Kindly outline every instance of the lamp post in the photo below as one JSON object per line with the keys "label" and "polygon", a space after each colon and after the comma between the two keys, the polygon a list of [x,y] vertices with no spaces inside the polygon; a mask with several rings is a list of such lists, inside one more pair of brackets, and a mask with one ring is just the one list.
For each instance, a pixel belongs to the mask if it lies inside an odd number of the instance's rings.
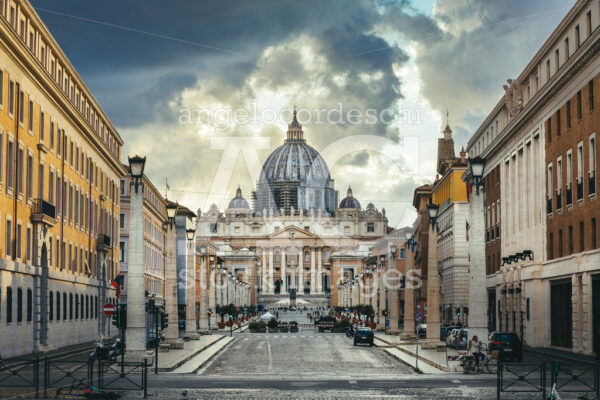
{"label": "lamp post", "polygon": [[[130,222],[128,245],[127,299],[127,311],[126,336],[125,334],[127,359],[140,361],[144,358],[146,348],[145,277],[144,226],[143,205],[143,174],[146,158],[138,156],[129,157],[129,167],[131,178],[130,187],[134,188],[130,192],[130,210],[129,214]],[[142,192],[138,191],[142,186]]]}
{"label": "lamp post", "polygon": [[437,231],[436,226],[439,209],[439,205],[433,204],[430,199],[430,203],[427,206],[430,223],[428,239],[428,267],[427,290],[427,321],[426,340],[422,345],[423,348],[435,348],[442,344],[440,340],[440,323],[439,300],[440,293],[439,290],[439,280],[437,242]]}
{"label": "lamp post", "polygon": [[183,341],[179,341],[178,320],[178,310],[177,289],[178,285],[177,278],[176,255],[176,235],[175,220],[178,208],[178,203],[166,200],[166,208],[168,224],[167,225],[167,255],[165,273],[166,288],[165,293],[165,312],[168,316],[169,321],[168,326],[164,331],[165,342],[175,348],[183,348]]}
{"label": "lamp post", "polygon": [[486,284],[485,257],[485,247],[484,196],[480,194],[480,188],[483,182],[483,176],[485,169],[485,160],[479,156],[469,160],[469,177],[475,185],[475,189],[469,196],[471,233],[469,242],[470,250],[469,283],[469,298],[468,307],[469,311],[468,315],[469,339],[476,335],[481,343],[487,343],[488,336],[487,319],[487,304],[488,302]]}
{"label": "lamp post", "polygon": [[200,281],[199,306],[199,322],[198,326],[199,332],[204,333],[208,332],[210,330],[209,323],[208,307],[209,298],[208,300],[209,292],[208,287],[206,283],[207,279],[207,250],[205,245],[199,247],[200,269],[199,267]]}

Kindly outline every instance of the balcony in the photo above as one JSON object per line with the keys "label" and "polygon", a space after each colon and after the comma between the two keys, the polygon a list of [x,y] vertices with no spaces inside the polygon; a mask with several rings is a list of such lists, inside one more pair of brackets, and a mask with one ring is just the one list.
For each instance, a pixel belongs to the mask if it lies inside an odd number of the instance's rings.
{"label": "balcony", "polygon": [[590,172],[590,176],[588,178],[588,188],[589,194],[590,196],[595,195],[596,189],[596,183],[595,176],[594,172]]}
{"label": "balcony", "polygon": [[582,178],[578,178],[577,183],[577,200],[579,201],[583,200],[583,192],[584,194],[583,187],[583,180]]}
{"label": "balcony", "polygon": [[567,207],[572,205],[572,188],[569,184],[566,189],[566,205]]}
{"label": "balcony", "polygon": [[106,252],[110,251],[111,244],[111,240],[110,236],[103,234],[99,234],[101,235],[98,235],[97,245],[96,247],[98,251],[106,251]]}
{"label": "balcony", "polygon": [[558,190],[556,194],[556,209],[558,210],[562,209],[562,191]]}
{"label": "balcony", "polygon": [[552,198],[548,198],[547,201],[547,214],[551,214],[552,212]]}
{"label": "balcony", "polygon": [[49,227],[53,227],[57,223],[55,206],[52,204],[42,199],[34,199],[33,204],[31,218],[31,223],[41,223]]}

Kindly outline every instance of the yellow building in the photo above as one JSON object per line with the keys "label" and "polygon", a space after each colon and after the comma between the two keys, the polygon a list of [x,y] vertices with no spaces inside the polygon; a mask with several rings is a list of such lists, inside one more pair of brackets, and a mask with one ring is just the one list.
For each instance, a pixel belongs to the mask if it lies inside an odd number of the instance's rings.
{"label": "yellow building", "polygon": [[438,175],[432,189],[432,202],[439,206],[437,222],[438,265],[441,276],[440,287],[441,322],[447,324],[466,323],[465,315],[468,302],[468,270],[469,266],[468,243],[468,215],[469,211],[466,185],[461,177],[468,167],[465,150],[461,148],[460,157],[456,157],[454,151],[454,144],[450,127],[446,126],[444,137],[438,139]]}
{"label": "yellow building", "polygon": [[118,242],[119,182],[125,172],[120,162],[122,140],[88,89],[28,1],[0,0],[0,301],[0,337],[14,339],[0,343],[0,353],[4,357],[94,340],[104,327],[101,309],[102,301],[116,301],[110,282],[118,273]]}

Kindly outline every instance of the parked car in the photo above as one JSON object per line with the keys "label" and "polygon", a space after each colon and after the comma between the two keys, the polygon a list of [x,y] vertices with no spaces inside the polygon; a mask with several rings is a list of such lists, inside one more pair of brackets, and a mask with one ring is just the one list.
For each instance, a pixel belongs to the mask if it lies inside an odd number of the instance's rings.
{"label": "parked car", "polygon": [[374,342],[374,334],[371,328],[361,327],[359,328],[358,328],[355,335],[354,336],[354,343],[355,347],[358,343],[366,343],[370,345],[368,346],[373,346]]}
{"label": "parked car", "polygon": [[489,348],[490,354],[501,360],[522,361],[522,343],[517,334],[510,332],[493,332],[489,338]]}

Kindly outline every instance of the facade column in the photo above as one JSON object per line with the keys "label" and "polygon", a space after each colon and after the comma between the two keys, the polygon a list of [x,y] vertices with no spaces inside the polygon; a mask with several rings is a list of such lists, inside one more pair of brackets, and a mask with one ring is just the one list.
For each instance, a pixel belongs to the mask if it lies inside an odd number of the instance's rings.
{"label": "facade column", "polygon": [[[136,190],[131,190],[130,209],[129,217],[130,219],[130,230],[128,244],[127,303],[128,311],[127,316],[126,341],[126,354],[129,359],[138,361],[144,359],[146,348],[145,293],[145,283],[144,268],[145,260],[144,243],[143,190],[138,191],[136,186]],[[169,231],[174,242],[174,228]],[[102,268],[106,271],[106,267],[104,262]],[[104,319],[104,314],[99,315]]]}
{"label": "facade column", "polygon": [[199,282],[200,286],[199,291],[199,332],[204,333],[208,331],[208,298],[209,290],[206,283],[207,272],[206,267],[206,255],[200,255],[200,267],[198,272],[200,280]]}
{"label": "facade column", "polygon": [[[436,228],[433,224],[429,223],[428,254],[428,270],[427,293],[427,332],[426,339],[421,346],[424,348],[435,348],[441,345],[440,336],[440,324],[439,301],[439,276],[437,238],[437,232]],[[485,289],[485,282],[483,286]]]}
{"label": "facade column", "polygon": [[315,266],[315,255],[314,248],[310,247],[311,276],[310,294],[315,294],[316,292],[316,286],[317,280]]}
{"label": "facade column", "polygon": [[317,291],[319,294],[323,294],[323,287],[322,264],[322,248],[318,247],[320,248],[317,248],[317,282]]}
{"label": "facade column", "polygon": [[267,279],[268,274],[267,269],[267,260],[268,256],[267,255],[267,251],[263,248],[262,255],[262,267],[261,288],[261,292],[263,293],[267,293],[267,286],[268,288]]}
{"label": "facade column", "polygon": [[388,264],[388,277],[387,282],[388,292],[388,306],[390,325],[389,332],[393,334],[398,333],[399,305],[399,294],[400,286],[399,271],[395,267],[396,263],[394,254],[394,258],[390,257]]}
{"label": "facade column", "polygon": [[165,271],[165,280],[166,284],[165,293],[165,311],[168,315],[168,326],[164,331],[165,341],[175,348],[183,348],[183,341],[179,341],[178,322],[177,279],[176,252],[176,233],[175,222],[168,227],[167,240],[167,255]]}
{"label": "facade column", "polygon": [[195,268],[195,243],[193,240],[188,242],[186,237],[184,240],[187,248],[186,253],[186,321],[184,337],[195,340],[199,339],[199,335],[197,333],[197,315],[196,298],[197,294]]}
{"label": "facade column", "polygon": [[271,294],[275,293],[274,292],[273,288],[274,284],[273,280],[274,270],[273,250],[271,247],[269,250],[269,262],[268,279],[268,283],[267,285],[268,289],[267,293]]}
{"label": "facade column", "polygon": [[286,281],[286,259],[285,248],[282,248],[281,255],[281,279],[282,283],[280,287],[280,293],[285,293],[286,291],[287,286]]}
{"label": "facade column", "polygon": [[485,244],[484,195],[481,191],[478,195],[474,186],[470,198],[470,212],[471,234],[469,243],[470,249],[469,288],[469,314],[468,312],[469,340],[476,334],[480,342],[487,343],[488,335],[487,321],[488,299],[487,297],[485,261]]}
{"label": "facade column", "polygon": [[405,267],[406,274],[404,295],[403,332],[401,335],[401,339],[409,340],[415,338],[414,312],[415,310],[415,290],[413,280],[408,278],[413,276],[412,272],[414,261],[411,245],[408,243],[406,250]]}
{"label": "facade column", "polygon": [[213,313],[209,316],[208,325],[209,329],[217,329],[216,320],[216,284],[215,280],[216,276],[215,275],[216,273],[215,269],[214,264],[211,264],[209,268],[210,268],[209,273],[209,308]]}
{"label": "facade column", "polygon": [[303,264],[304,260],[304,250],[302,246],[301,245],[300,250],[298,256],[298,289],[298,293],[303,294],[304,292],[304,268]]}

